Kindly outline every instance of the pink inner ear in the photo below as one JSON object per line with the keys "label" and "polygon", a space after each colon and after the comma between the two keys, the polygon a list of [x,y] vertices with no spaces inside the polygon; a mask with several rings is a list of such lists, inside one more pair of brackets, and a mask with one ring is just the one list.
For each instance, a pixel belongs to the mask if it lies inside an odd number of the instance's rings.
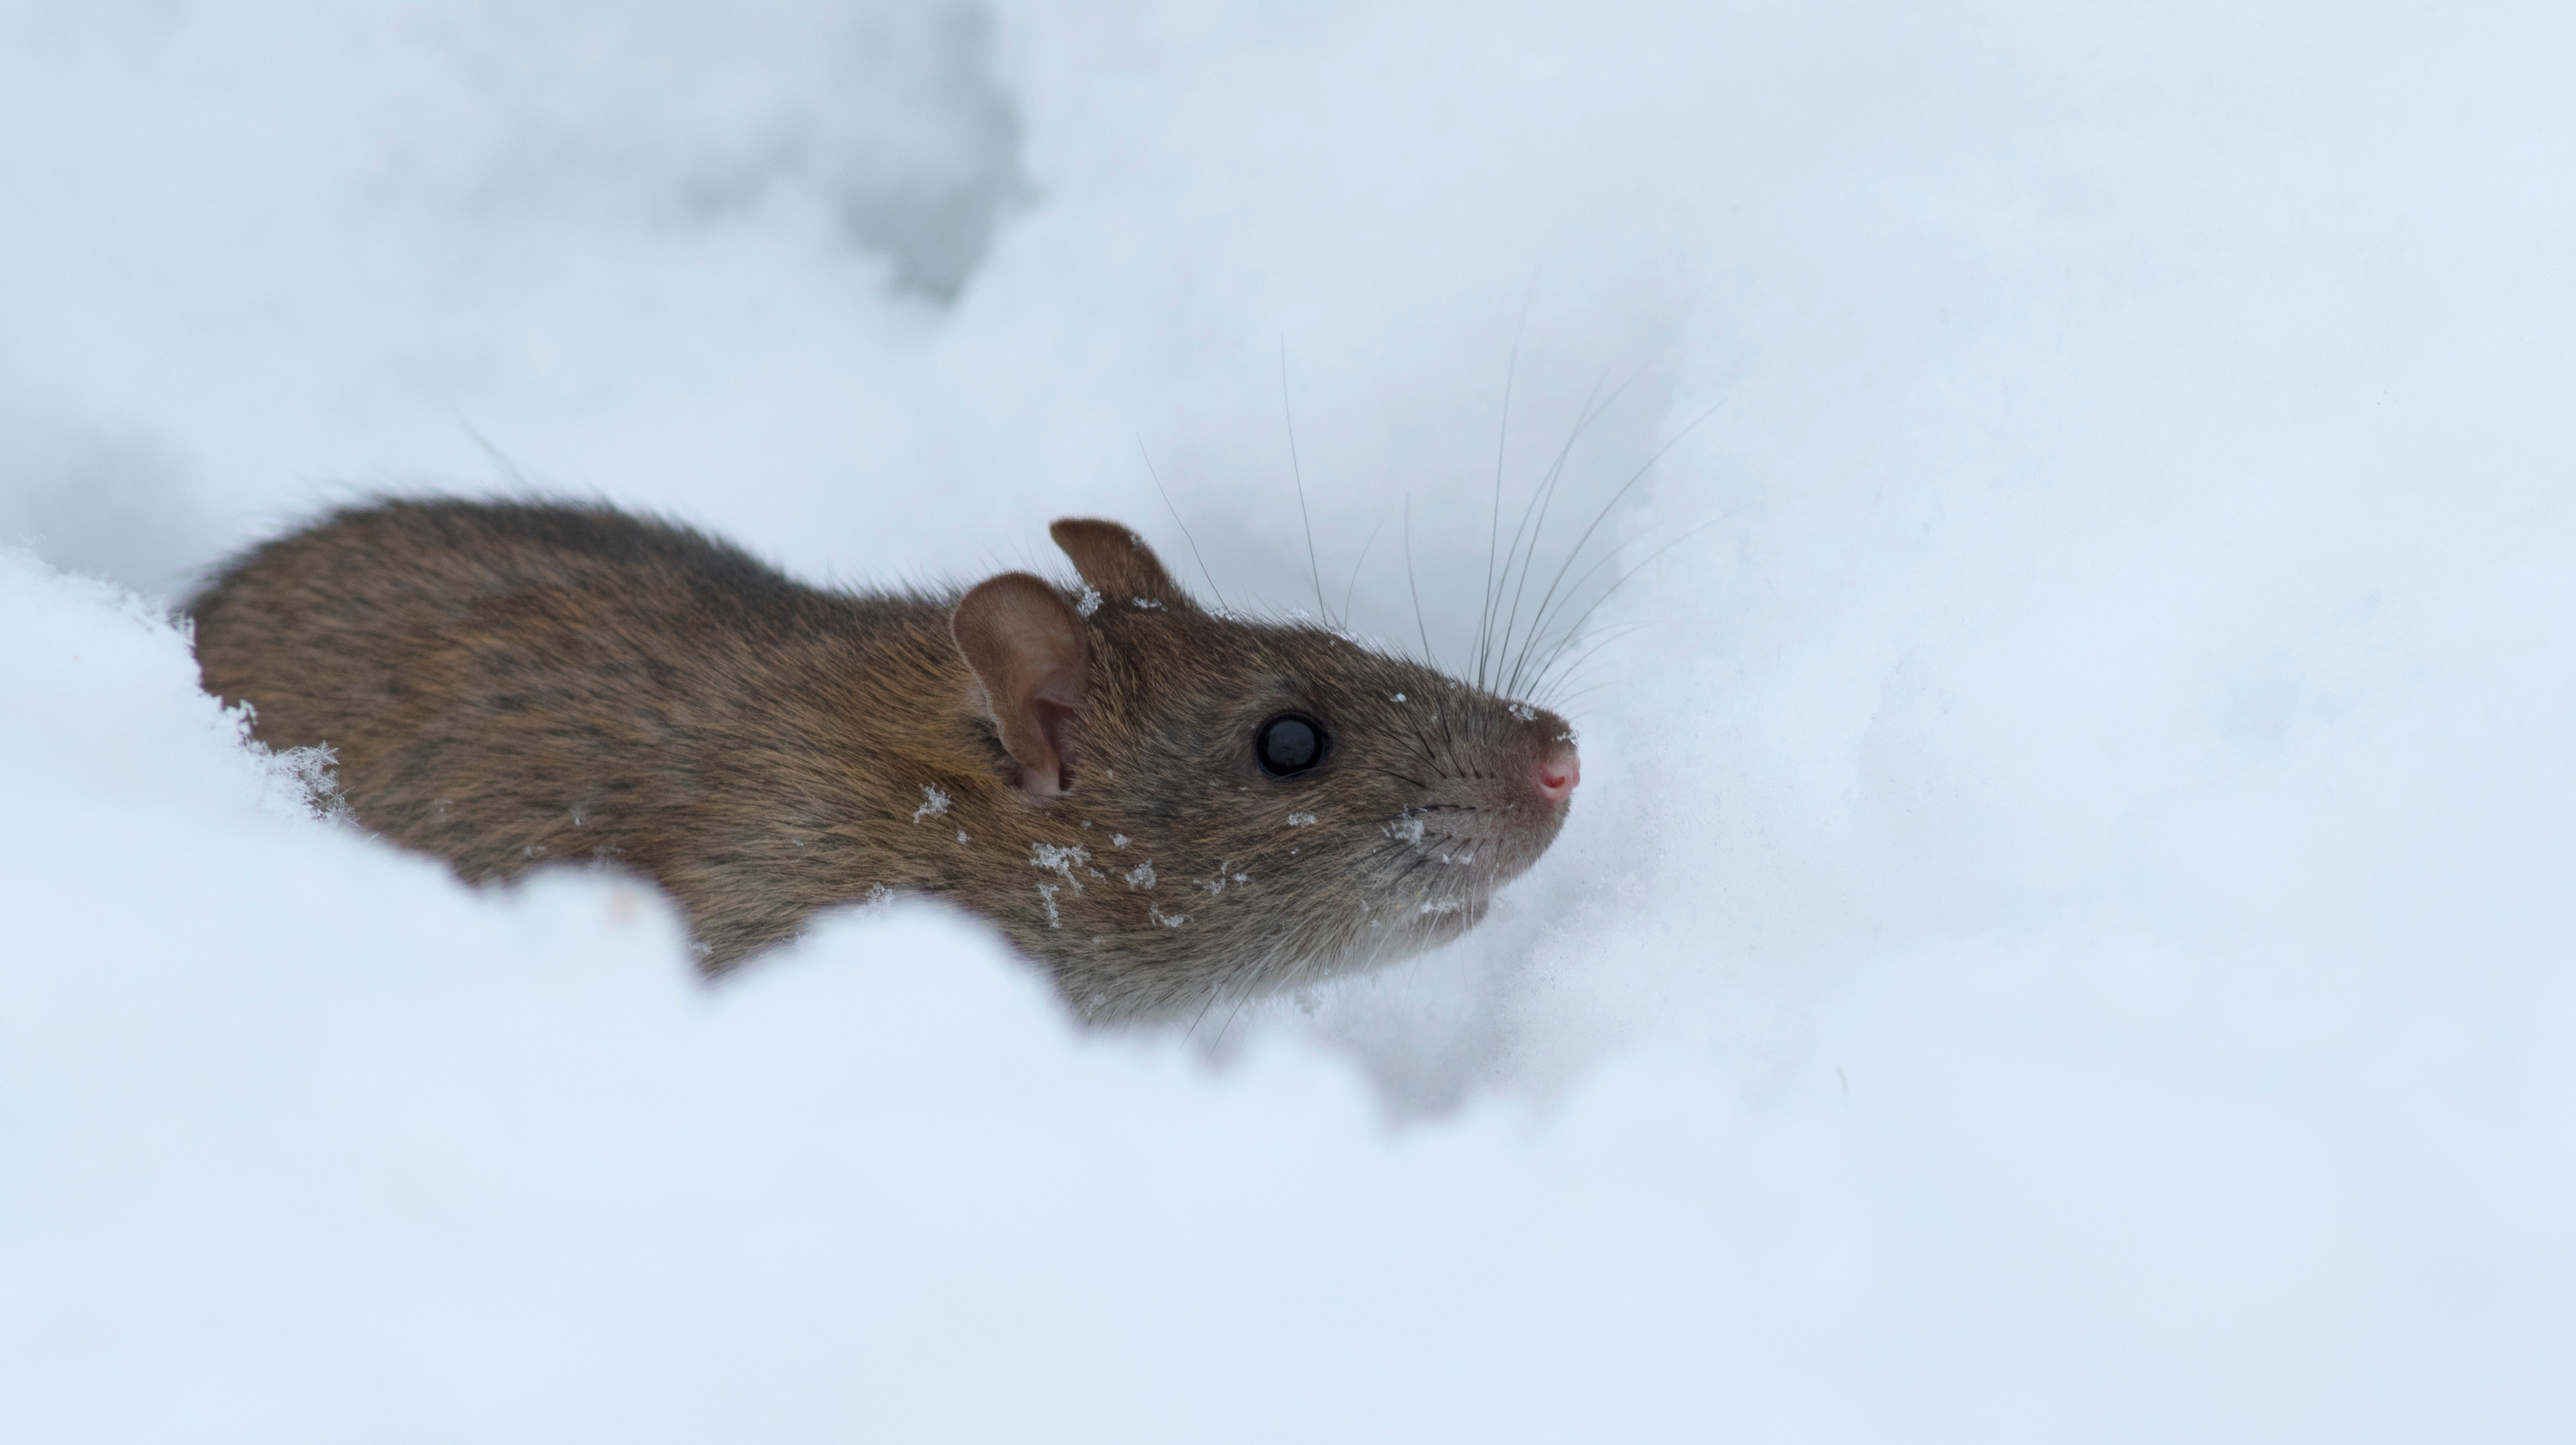
{"label": "pink inner ear", "polygon": [[1076,708],[1050,697],[1040,696],[1032,700],[1031,706],[1040,730],[1057,763],[1056,793],[1070,792],[1075,770],[1078,765],[1077,742],[1079,715]]}
{"label": "pink inner ear", "polygon": [[1027,574],[1011,573],[986,580],[961,599],[952,617],[952,636],[982,689],[988,713],[1009,753],[1019,765],[1019,785],[1032,796],[1049,799],[1062,796],[1071,785],[1080,709],[1088,687],[1088,652],[1080,621],[1052,585]]}

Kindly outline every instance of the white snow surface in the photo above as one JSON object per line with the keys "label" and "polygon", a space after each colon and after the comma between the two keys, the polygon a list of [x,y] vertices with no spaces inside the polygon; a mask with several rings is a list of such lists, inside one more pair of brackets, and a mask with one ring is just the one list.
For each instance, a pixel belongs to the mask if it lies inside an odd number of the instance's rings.
{"label": "white snow surface", "polygon": [[[2576,510],[2576,187],[2575,11],[2516,4],[958,4],[944,2],[0,2],[0,544],[0,663],[0,1415],[22,1440],[2550,1440],[2576,1433],[2576,827]],[[1062,567],[1048,519],[1122,517],[1208,597],[1470,656],[1500,467],[1511,526],[1605,374],[1543,531],[1537,591],[1598,508],[1595,652],[1563,695],[1586,765],[1566,835],[1466,941],[1378,978],[1149,1035],[1084,1035],[981,927],[916,901],[851,912],[724,988],[697,985],[671,911],[641,884],[574,870],[483,893],[326,815],[204,695],[165,606],[224,553],[334,503],[385,490],[590,495],[689,519],[819,580],[890,585]]]}

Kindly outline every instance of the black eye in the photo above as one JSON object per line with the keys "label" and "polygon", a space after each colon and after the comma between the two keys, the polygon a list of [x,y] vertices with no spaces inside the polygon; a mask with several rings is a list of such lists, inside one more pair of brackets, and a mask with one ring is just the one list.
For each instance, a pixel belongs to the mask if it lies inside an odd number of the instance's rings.
{"label": "black eye", "polygon": [[1320,724],[1305,715],[1291,713],[1274,717],[1262,725],[1256,736],[1256,752],[1263,769],[1273,776],[1287,776],[1310,770],[1320,759],[1326,742]]}

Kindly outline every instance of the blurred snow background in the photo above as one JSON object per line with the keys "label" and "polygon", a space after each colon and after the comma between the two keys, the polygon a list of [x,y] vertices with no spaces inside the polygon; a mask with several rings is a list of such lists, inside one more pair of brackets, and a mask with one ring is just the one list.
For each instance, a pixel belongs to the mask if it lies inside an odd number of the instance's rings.
{"label": "blurred snow background", "polygon": [[[0,1399],[24,1439],[2561,1439],[2576,1419],[2571,774],[2576,199],[2568,12],[2518,5],[987,5],[0,0],[0,544],[0,879]],[[1040,563],[1054,515],[1122,516],[1237,602],[1311,602],[1282,401],[1290,402],[1327,590],[1369,632],[1412,638],[1404,525],[1433,646],[1454,660],[1474,625],[1497,460],[1516,504],[1598,386],[1618,398],[1576,444],[1546,558],[1669,442],[1604,527],[1637,575],[1594,620],[1626,629],[1577,680],[1587,783],[1564,841],[1466,944],[1330,996],[1245,1011],[1215,1039],[1082,1039],[971,924],[921,911],[851,918],[718,994],[688,983],[668,914],[637,887],[570,875],[487,896],[306,812],[206,699],[159,605],[223,552],[367,490],[537,488],[668,510],[819,578],[896,582]]]}

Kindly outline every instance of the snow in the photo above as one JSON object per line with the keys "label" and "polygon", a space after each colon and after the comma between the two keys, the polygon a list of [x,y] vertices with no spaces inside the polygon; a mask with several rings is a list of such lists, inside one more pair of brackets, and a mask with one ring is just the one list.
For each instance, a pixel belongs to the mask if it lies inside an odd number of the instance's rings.
{"label": "snow", "polygon": [[1030,865],[1039,869],[1057,873],[1077,892],[1082,891],[1080,882],[1074,875],[1074,868],[1088,865],[1090,858],[1088,851],[1078,846],[1033,843]]}
{"label": "snow", "polygon": [[[970,5],[919,0],[212,7],[24,0],[0,8],[0,548],[0,666],[0,1399],[25,1439],[2561,1439],[2576,1421],[2576,1071],[2572,452],[2576,110],[2559,75],[2576,20],[2541,6]],[[1070,577],[1043,531],[1059,515],[1124,520],[1209,602],[1472,655],[1492,542],[1563,454],[1531,599],[1599,508],[1591,655],[1553,705],[1582,727],[1586,778],[1563,839],[1462,943],[1375,980],[1209,1018],[1183,1036],[1083,1035],[984,929],[914,899],[881,900],[714,989],[649,889],[573,867],[484,893],[331,819],[313,758],[264,759],[209,698],[161,604],[228,549],[373,489],[546,490],[675,513],[818,579],[960,583],[1018,566]]]}

